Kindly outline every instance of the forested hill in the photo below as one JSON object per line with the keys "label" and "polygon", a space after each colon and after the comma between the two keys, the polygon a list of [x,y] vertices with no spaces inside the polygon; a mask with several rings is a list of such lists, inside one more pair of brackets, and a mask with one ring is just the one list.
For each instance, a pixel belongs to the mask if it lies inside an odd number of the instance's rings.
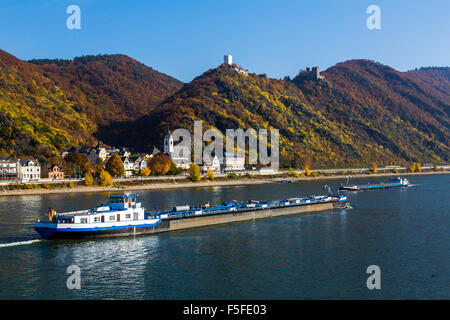
{"label": "forested hill", "polygon": [[313,105],[327,117],[345,125],[365,143],[370,145],[382,152],[389,150],[406,160],[436,161],[440,159],[448,162],[449,156],[449,121],[450,91],[438,92],[436,87],[417,81],[408,73],[402,73],[382,64],[366,60],[352,60],[335,65],[322,73],[327,81],[323,82],[299,81],[292,79],[302,91],[308,102]]}
{"label": "forested hill", "polygon": [[181,90],[163,101],[160,106],[145,116],[127,125],[103,128],[104,133],[109,132],[111,138],[124,142],[129,131],[137,148],[144,150],[153,144],[160,145],[166,130],[181,127],[192,129],[194,120],[204,120],[204,126],[213,126],[223,131],[227,128],[279,128],[281,136],[281,155],[283,166],[301,166],[307,163],[317,166],[342,166],[367,165],[374,161],[381,164],[406,163],[411,161],[430,162],[449,162],[449,151],[448,100],[428,91],[424,85],[408,76],[389,67],[366,60],[354,60],[338,64],[324,72],[325,81],[304,81],[297,77],[291,81],[271,79],[263,75],[250,74],[246,76],[236,72],[232,67],[222,65],[199,76]]}
{"label": "forested hill", "polygon": [[[427,88],[427,90],[431,92],[435,95],[439,96],[446,101],[448,106],[450,103],[450,67],[423,67],[423,68],[412,70],[406,73],[408,76]],[[447,108],[447,116],[449,111]]]}
{"label": "forested hill", "polygon": [[449,92],[449,68],[424,68],[408,72],[400,72],[382,64],[366,60],[351,60],[337,64],[322,73],[326,79],[317,81],[307,80],[300,75],[291,80],[274,79],[252,73],[245,75],[226,65],[211,69],[186,84],[142,64],[124,55],[85,56],[71,60],[34,60],[26,62],[0,50],[0,155],[17,157],[28,156],[50,159],[73,145],[93,145],[99,140],[111,145],[135,147],[137,151],[148,152],[153,145],[161,148],[162,139],[167,130],[182,127],[192,130],[194,120],[203,120],[203,128],[215,127],[225,133],[225,129],[250,128],[276,128],[280,130],[280,155],[283,166],[341,167],[368,165],[374,162],[383,165],[417,162],[448,163],[450,159]]}
{"label": "forested hill", "polygon": [[125,120],[134,119],[144,114],[157,105],[166,97],[178,91],[183,85],[181,81],[159,72],[125,55],[98,55],[78,57],[72,60],[51,60],[43,59],[30,61],[38,66],[43,75],[50,78],[75,101],[77,110],[96,122],[104,124],[112,120]]}
{"label": "forested hill", "polygon": [[71,145],[94,142],[92,134],[96,127],[94,122],[85,115],[76,110],[76,102],[70,98],[68,93],[56,85],[53,80],[45,76],[37,66],[20,60],[0,49],[0,155],[18,157],[28,156],[49,157],[57,155],[59,151]]}
{"label": "forested hill", "polygon": [[174,93],[183,86],[182,82],[144,65],[124,55],[104,55],[79,57],[72,60],[52,60],[44,59],[25,62],[0,49],[0,155],[18,157],[29,156],[44,158],[56,156],[71,146],[96,144],[97,138],[93,136],[99,125],[104,125],[114,121],[133,120],[144,114],[156,106],[166,97]]}

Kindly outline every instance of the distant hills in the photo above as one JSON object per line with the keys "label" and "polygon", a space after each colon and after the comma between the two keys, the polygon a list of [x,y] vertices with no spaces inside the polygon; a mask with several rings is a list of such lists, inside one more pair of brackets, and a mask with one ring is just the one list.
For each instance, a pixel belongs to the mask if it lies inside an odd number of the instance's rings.
{"label": "distant hills", "polygon": [[306,80],[300,76],[284,80],[268,78],[264,75],[250,74],[246,77],[225,64],[207,71],[189,83],[185,84],[123,55],[86,56],[72,60],[35,60],[24,62],[0,50],[0,153],[44,157],[56,156],[71,145],[96,143],[97,139],[111,145],[133,146],[139,151],[149,151],[152,146],[161,147],[163,135],[168,131],[181,127],[192,129],[194,120],[203,120],[203,128],[215,127],[224,132],[228,128],[279,128],[281,137],[280,156],[283,166],[352,166],[367,165],[374,161],[380,164],[403,164],[414,161],[421,162],[448,163],[450,156],[449,108],[450,104],[449,68],[424,68],[407,72],[400,72],[382,64],[366,60],[351,60],[337,64],[322,73],[326,79],[318,81]]}
{"label": "distant hills", "polygon": [[328,83],[297,83],[295,77],[293,81],[304,94],[309,103],[317,107],[325,116],[345,125],[362,143],[373,150],[371,153],[376,159],[389,153],[406,160],[434,161],[448,159],[449,155],[449,121],[450,89],[440,93],[433,87],[425,84],[417,80],[418,76],[414,73],[402,73],[382,64],[364,60],[351,60],[336,65],[323,72]]}
{"label": "distant hills", "polygon": [[149,111],[166,97],[176,92],[183,86],[182,82],[144,65],[124,55],[105,55],[80,57],[73,60],[52,60],[44,59],[25,62],[0,49],[0,155],[29,156],[45,158],[56,157],[64,150],[73,145],[96,144],[97,138],[93,135],[98,129],[98,125],[107,124],[111,122],[135,119]]}
{"label": "distant hills", "polygon": [[50,78],[44,75],[38,66],[22,61],[3,51],[0,51],[0,154],[21,157],[25,155],[31,156],[48,157],[54,156],[69,145],[95,142],[92,132],[95,128],[95,123],[84,114],[77,110],[75,101]]}
{"label": "distant hills", "polygon": [[76,102],[75,109],[97,123],[105,124],[112,120],[120,121],[134,119],[146,113],[161,102],[164,98],[178,91],[184,85],[181,81],[159,72],[125,55],[98,55],[78,57],[73,60],[52,60],[42,59],[28,61],[38,66],[41,73],[54,81],[56,85],[66,92],[70,98]]}
{"label": "distant hills", "polygon": [[442,99],[448,99],[449,94],[450,90],[450,68],[446,67],[423,67],[419,69],[407,72],[406,74],[413,79],[418,82],[434,95],[438,96]]}

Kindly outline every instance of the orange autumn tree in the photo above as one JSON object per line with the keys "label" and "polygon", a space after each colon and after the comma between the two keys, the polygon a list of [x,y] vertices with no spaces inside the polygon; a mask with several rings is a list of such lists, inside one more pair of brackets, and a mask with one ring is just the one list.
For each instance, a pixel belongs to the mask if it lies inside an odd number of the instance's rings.
{"label": "orange autumn tree", "polygon": [[83,175],[91,171],[91,168],[89,159],[85,156],[79,153],[68,154],[64,159],[65,163],[65,171],[69,173],[71,175],[75,173],[76,172],[81,172]]}
{"label": "orange autumn tree", "polygon": [[147,167],[146,167],[140,171],[140,175],[143,176],[149,176],[151,172],[151,170]]}
{"label": "orange autumn tree", "polygon": [[106,164],[106,171],[113,177],[120,177],[125,175],[125,170],[124,165],[120,157],[116,154],[113,154],[108,160]]}
{"label": "orange autumn tree", "polygon": [[159,153],[153,157],[150,161],[148,165],[148,167],[153,175],[166,175],[170,169],[172,165],[172,160],[170,157],[163,153]]}
{"label": "orange autumn tree", "polygon": [[309,166],[307,163],[304,167],[305,174],[306,176],[310,176],[311,174],[311,170],[310,172]]}
{"label": "orange autumn tree", "polygon": [[371,172],[375,174],[378,172],[377,169],[377,165],[374,161],[372,164],[372,167]]}

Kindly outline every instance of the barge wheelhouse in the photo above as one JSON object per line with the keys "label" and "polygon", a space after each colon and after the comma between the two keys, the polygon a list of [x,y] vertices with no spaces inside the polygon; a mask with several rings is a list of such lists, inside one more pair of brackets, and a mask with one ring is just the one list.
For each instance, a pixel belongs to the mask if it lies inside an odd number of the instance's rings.
{"label": "barge wheelhouse", "polygon": [[109,204],[97,206],[93,209],[60,213],[56,213],[52,209],[45,221],[37,221],[35,225],[35,229],[44,239],[59,238],[86,238],[106,236],[110,236],[116,234],[126,235],[139,234],[147,228],[152,228],[160,223],[161,219],[149,217],[140,203],[136,201],[136,196],[132,195],[114,195],[109,197]]}

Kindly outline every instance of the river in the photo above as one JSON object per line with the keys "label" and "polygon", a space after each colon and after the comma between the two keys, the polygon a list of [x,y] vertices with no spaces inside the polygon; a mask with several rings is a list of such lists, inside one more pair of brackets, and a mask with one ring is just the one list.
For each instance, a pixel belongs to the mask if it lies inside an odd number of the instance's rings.
{"label": "river", "polygon": [[[108,193],[75,193],[17,196],[5,196],[0,199],[0,299],[450,299],[450,175],[430,175],[425,176],[410,176],[411,187],[405,188],[347,193],[352,207],[347,209],[208,227],[162,234],[125,238],[77,241],[69,240],[59,241],[39,240],[33,228],[34,220],[43,216],[50,206],[60,212],[88,208],[107,202]],[[322,194],[325,182],[334,190],[344,181],[340,179],[305,182],[158,190],[136,192],[145,209],[169,208],[175,205],[215,203],[232,200],[265,199],[280,199],[311,194]],[[366,285],[369,265],[379,265],[381,289],[369,290]],[[76,265],[80,271],[80,289],[69,289],[67,267]],[[389,178],[352,178],[351,183],[362,183]]]}

